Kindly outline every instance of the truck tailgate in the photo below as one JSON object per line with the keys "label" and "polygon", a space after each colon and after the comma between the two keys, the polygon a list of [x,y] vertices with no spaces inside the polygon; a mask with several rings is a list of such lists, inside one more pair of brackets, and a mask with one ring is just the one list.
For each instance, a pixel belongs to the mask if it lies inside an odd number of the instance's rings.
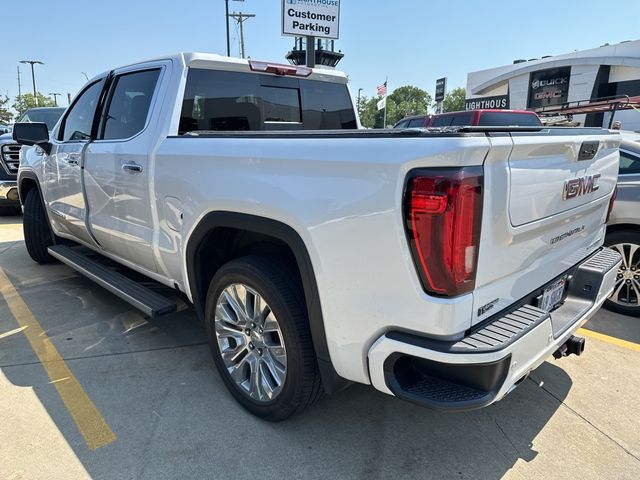
{"label": "truck tailgate", "polygon": [[492,147],[484,164],[485,195],[472,324],[481,321],[527,295],[558,276],[597,249],[604,240],[605,222],[609,201],[617,180],[619,135],[598,129],[546,129],[540,132],[513,132],[509,135],[495,135],[491,137]]}

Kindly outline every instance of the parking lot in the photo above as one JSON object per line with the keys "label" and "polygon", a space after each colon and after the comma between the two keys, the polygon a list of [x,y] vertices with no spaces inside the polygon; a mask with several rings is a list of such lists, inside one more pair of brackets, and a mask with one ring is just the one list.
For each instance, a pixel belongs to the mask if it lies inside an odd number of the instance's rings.
{"label": "parking lot", "polygon": [[517,478],[639,479],[640,475],[640,320],[602,311],[586,326],[587,347],[584,355],[556,361],[550,358],[509,397],[485,410],[459,414],[443,414],[417,407],[359,385],[323,399],[304,415],[280,424],[265,423],[245,413],[227,392],[213,366],[203,330],[190,307],[152,323],[123,302],[62,264],[38,266],[28,256],[22,240],[21,217],[4,217],[0,222],[0,443],[0,478],[13,480],[35,478],[378,478]]}

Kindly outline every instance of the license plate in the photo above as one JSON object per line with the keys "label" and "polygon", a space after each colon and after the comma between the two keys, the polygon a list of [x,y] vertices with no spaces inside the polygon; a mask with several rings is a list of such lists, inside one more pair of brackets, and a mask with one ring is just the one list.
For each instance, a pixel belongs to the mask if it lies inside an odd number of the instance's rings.
{"label": "license plate", "polygon": [[542,296],[540,299],[538,307],[542,309],[542,310],[551,311],[562,301],[566,284],[566,277],[558,280],[544,289]]}

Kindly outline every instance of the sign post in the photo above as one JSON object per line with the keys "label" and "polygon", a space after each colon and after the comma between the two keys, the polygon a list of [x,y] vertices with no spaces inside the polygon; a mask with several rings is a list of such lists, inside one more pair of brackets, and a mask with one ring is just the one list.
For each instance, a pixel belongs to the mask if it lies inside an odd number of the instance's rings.
{"label": "sign post", "polygon": [[443,77],[436,80],[435,95],[435,100],[437,104],[437,113],[443,113],[443,101],[445,97],[446,93],[446,89],[447,77]]}
{"label": "sign post", "polygon": [[282,35],[301,37],[306,37],[306,64],[310,67],[315,67],[315,38],[339,39],[340,0],[282,0]]}

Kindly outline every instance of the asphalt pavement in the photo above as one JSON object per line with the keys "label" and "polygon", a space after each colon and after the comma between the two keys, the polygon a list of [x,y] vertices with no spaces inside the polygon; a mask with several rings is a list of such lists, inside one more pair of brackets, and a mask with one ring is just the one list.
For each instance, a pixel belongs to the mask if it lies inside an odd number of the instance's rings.
{"label": "asphalt pavement", "polygon": [[584,355],[557,360],[550,358],[507,398],[483,410],[456,414],[438,413],[409,404],[359,384],[323,399],[301,416],[279,424],[263,422],[246,413],[227,393],[211,360],[204,331],[190,307],[152,322],[111,294],[61,264],[39,266],[29,258],[22,240],[21,216],[0,218],[0,479],[106,479],[241,478],[438,479],[539,479],[558,478],[603,479],[640,479],[640,320],[601,310],[586,326],[587,345]]}

